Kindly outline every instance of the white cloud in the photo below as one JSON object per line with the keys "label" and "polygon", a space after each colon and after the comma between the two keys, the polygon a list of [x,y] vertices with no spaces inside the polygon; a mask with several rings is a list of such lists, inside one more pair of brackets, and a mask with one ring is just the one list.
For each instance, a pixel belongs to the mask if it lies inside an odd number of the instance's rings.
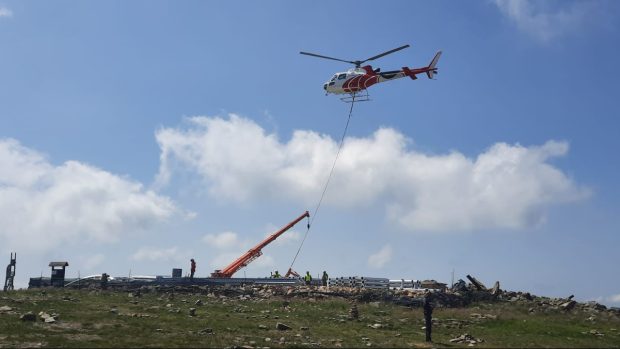
{"label": "white cloud", "polygon": [[179,251],[178,247],[162,248],[154,247],[150,246],[146,246],[138,249],[130,258],[137,261],[166,261],[177,260],[179,257]]}
{"label": "white cloud", "polygon": [[215,257],[211,258],[209,264],[214,270],[218,269],[219,271],[223,269],[245,252],[245,251],[241,252],[225,252],[216,254]]}
{"label": "white cloud", "polygon": [[620,294],[614,294],[616,295],[609,296],[608,299],[610,302],[615,303],[620,303]]}
{"label": "white cloud", "polygon": [[9,9],[5,7],[0,7],[0,18],[5,17],[11,17],[13,16],[13,12]]}
{"label": "white cloud", "polygon": [[[300,232],[291,230],[286,232],[275,240],[273,244],[280,246],[282,246],[291,245],[301,241],[302,235]],[[269,233],[270,236],[273,233]]]}
{"label": "white cloud", "polygon": [[78,264],[83,271],[90,272],[94,271],[94,269],[102,265],[105,260],[105,256],[103,254],[99,253],[98,254],[94,254],[86,256],[81,256],[79,261]]}
{"label": "white cloud", "polygon": [[240,242],[238,237],[236,233],[232,232],[225,232],[217,234],[208,234],[203,237],[203,241],[209,245],[218,249],[235,248],[239,246]]}
{"label": "white cloud", "polygon": [[390,245],[386,245],[380,249],[378,252],[369,256],[368,260],[368,264],[370,268],[376,269],[380,269],[392,259],[393,252]]}
{"label": "white cloud", "polygon": [[499,8],[501,12],[513,21],[517,26],[521,30],[541,41],[546,42],[571,32],[575,32],[586,25],[598,10],[598,5],[594,2],[578,1],[560,1],[556,2],[523,0],[494,0],[495,5]]}
{"label": "white cloud", "polygon": [[257,269],[272,269],[276,264],[275,260],[271,255],[265,254],[259,258],[254,261],[249,265]]}
{"label": "white cloud", "polygon": [[[589,195],[588,189],[580,187],[559,169],[548,163],[549,159],[565,155],[569,150],[566,142],[549,141],[542,145],[528,147],[498,143],[472,159],[456,151],[442,155],[429,155],[407,148],[410,142],[406,137],[394,129],[382,128],[367,138],[347,138],[323,204],[346,208],[376,205],[384,206],[389,220],[413,231],[469,231],[478,229],[503,228],[515,229],[534,226],[543,222],[546,210],[549,206],[583,199]],[[189,171],[199,174],[206,181],[210,195],[217,199],[235,202],[253,202],[275,200],[299,203],[308,207],[315,204],[322,190],[337,150],[337,142],[328,136],[309,131],[295,131],[290,141],[282,143],[275,134],[269,134],[251,120],[231,114],[228,119],[216,117],[194,117],[189,119],[189,128],[165,128],[158,131],[156,137],[161,149],[161,166],[157,181],[163,186],[175,171]]]}
{"label": "white cloud", "polygon": [[144,189],[141,184],[80,162],[68,161],[59,166],[52,165],[39,153],[26,147],[11,139],[0,139],[0,227],[0,238],[3,242],[3,247],[14,249],[39,251],[48,250],[60,245],[88,240],[103,242],[115,242],[127,234],[148,228],[166,219],[177,211],[171,200]]}

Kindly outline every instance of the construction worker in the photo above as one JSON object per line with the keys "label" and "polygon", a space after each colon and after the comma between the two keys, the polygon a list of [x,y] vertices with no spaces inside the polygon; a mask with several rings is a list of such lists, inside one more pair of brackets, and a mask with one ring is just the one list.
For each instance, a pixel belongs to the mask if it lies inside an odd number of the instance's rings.
{"label": "construction worker", "polygon": [[425,293],[424,298],[423,309],[425,321],[425,326],[426,342],[432,342],[431,336],[432,328],[432,314],[433,310],[432,301],[432,293],[427,290]]}
{"label": "construction worker", "polygon": [[196,268],[196,264],[193,258],[189,261],[191,262],[190,273],[190,281],[193,282],[193,278],[195,273]]}
{"label": "construction worker", "polygon": [[109,276],[107,273],[103,273],[101,276],[101,287],[103,290],[107,289],[108,280]]}
{"label": "construction worker", "polygon": [[328,279],[328,275],[325,270],[324,272],[323,270],[322,280],[322,284],[323,286],[327,286]]}
{"label": "construction worker", "polygon": [[310,275],[309,271],[307,271],[305,277],[304,275],[304,280],[306,285],[310,285],[312,280],[312,276]]}
{"label": "construction worker", "polygon": [[274,278],[281,278],[282,276],[280,275],[278,270],[277,269],[273,275]]}

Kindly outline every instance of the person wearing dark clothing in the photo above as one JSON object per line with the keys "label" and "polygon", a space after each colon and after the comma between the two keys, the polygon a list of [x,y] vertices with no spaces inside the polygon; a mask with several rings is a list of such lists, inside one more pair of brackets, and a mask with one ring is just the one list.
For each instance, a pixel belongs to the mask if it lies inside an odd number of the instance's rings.
{"label": "person wearing dark clothing", "polygon": [[108,280],[109,276],[107,273],[103,273],[101,277],[101,287],[103,290],[107,289]]}
{"label": "person wearing dark clothing", "polygon": [[191,259],[190,277],[190,281],[193,282],[193,278],[195,273],[196,268],[196,264],[194,260],[195,259]]}
{"label": "person wearing dark clothing", "polygon": [[432,302],[431,295],[430,291],[425,294],[424,300],[423,307],[425,323],[426,341],[427,342],[432,342],[431,336],[432,328],[432,317],[433,307]]}
{"label": "person wearing dark clothing", "polygon": [[327,286],[328,278],[328,273],[327,275],[326,271],[323,271],[322,280],[322,286]]}

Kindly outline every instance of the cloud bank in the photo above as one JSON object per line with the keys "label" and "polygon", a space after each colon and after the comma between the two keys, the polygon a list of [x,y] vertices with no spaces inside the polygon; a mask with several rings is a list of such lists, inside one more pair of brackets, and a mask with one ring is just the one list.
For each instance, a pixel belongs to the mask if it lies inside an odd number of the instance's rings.
{"label": "cloud bank", "polygon": [[[162,248],[150,246],[145,246],[139,248],[130,258],[137,261],[168,261],[175,260],[179,259],[179,248],[175,246],[168,248]],[[187,258],[183,258],[184,261]]]}
{"label": "cloud bank", "polygon": [[9,9],[5,7],[0,7],[0,18],[5,17],[11,17],[13,16],[13,12]]}
{"label": "cloud bank", "polygon": [[577,31],[588,24],[599,12],[597,2],[577,1],[561,1],[557,2],[522,0],[493,0],[494,4],[499,8],[500,12],[513,21],[520,30],[543,42],[547,42],[569,33]]}
{"label": "cloud bank", "polygon": [[390,245],[386,245],[379,250],[379,251],[374,254],[370,255],[368,259],[368,266],[374,269],[379,269],[386,265],[392,258],[393,253],[392,249]]}
{"label": "cloud bank", "polygon": [[208,234],[204,236],[202,240],[207,244],[218,249],[237,248],[241,243],[236,233],[232,232],[224,232],[216,234]]}
{"label": "cloud bank", "polygon": [[42,154],[21,145],[18,141],[11,139],[0,139],[0,236],[4,248],[35,251],[47,250],[66,243],[75,243],[92,240],[102,242],[116,242],[125,235],[140,230],[148,229],[158,222],[164,221],[177,211],[172,201],[149,190],[145,190],[141,184],[77,161],[68,161],[59,166],[49,163]]}
{"label": "cloud bank", "polygon": [[[324,203],[345,209],[374,205],[384,206],[387,219],[411,231],[467,231],[496,228],[516,229],[535,226],[543,222],[548,206],[584,199],[589,195],[588,189],[579,186],[559,169],[547,162],[552,158],[566,155],[569,149],[567,142],[549,141],[542,145],[526,147],[516,144],[496,143],[473,159],[455,151],[441,155],[430,155],[408,148],[409,140],[395,129],[380,128],[367,138],[347,138],[342,151]],[[316,203],[335,157],[338,145],[336,140],[312,131],[296,130],[288,142],[281,142],[275,134],[270,134],[251,120],[232,114],[228,118],[214,117],[191,117],[186,126],[160,129],[155,136],[161,149],[158,185],[165,185],[177,171],[185,171],[199,175],[207,184],[210,196],[218,200],[242,203],[270,200],[299,203],[308,206]]]}

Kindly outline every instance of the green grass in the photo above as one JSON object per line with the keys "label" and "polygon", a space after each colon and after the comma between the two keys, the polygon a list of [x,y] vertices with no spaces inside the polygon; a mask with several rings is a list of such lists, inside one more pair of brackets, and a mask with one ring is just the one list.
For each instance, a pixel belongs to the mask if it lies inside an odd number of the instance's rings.
{"label": "green grass", "polygon": [[[431,347],[424,342],[423,318],[422,310],[382,303],[363,303],[357,305],[360,315],[358,320],[348,320],[348,313],[352,303],[340,298],[319,299],[303,297],[286,299],[282,297],[242,299],[232,297],[222,298],[207,295],[205,291],[197,289],[195,293],[177,293],[169,300],[165,291],[143,293],[142,297],[130,297],[128,292],[57,289],[14,291],[0,294],[0,306],[10,306],[15,313],[0,313],[0,347],[177,347],[225,347],[246,345],[276,347],[367,347],[369,342],[371,347]],[[507,303],[478,303],[466,308],[435,310],[433,331],[434,347],[467,347],[467,344],[450,343],[450,339],[466,333],[485,340],[476,347],[620,347],[620,320],[606,312],[595,313],[551,311],[547,313],[538,310],[532,314],[527,309],[532,306]],[[19,320],[19,315],[29,311],[58,313],[61,319],[55,324],[24,322]],[[283,331],[275,329],[278,321],[290,326],[293,330]],[[472,313],[493,315],[489,318],[476,319]],[[196,316],[189,316],[189,308],[196,308]],[[605,335],[597,336],[589,332],[594,329]],[[374,324],[382,324],[380,329],[369,328]],[[194,304],[199,299],[204,303],[200,307]],[[587,320],[593,314],[597,319]],[[291,302],[286,308],[284,300]]]}

